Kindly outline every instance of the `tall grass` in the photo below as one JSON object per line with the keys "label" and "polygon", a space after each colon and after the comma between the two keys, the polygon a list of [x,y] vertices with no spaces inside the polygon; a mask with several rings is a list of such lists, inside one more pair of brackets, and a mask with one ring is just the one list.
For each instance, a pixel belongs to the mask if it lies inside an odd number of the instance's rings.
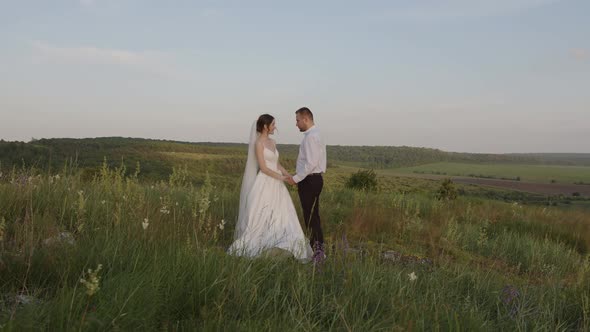
{"label": "tall grass", "polygon": [[[0,326],[6,330],[38,329],[59,330],[203,329],[208,330],[407,330],[590,329],[590,261],[587,251],[590,217],[582,212],[519,206],[486,200],[461,198],[454,202],[441,202],[426,194],[370,193],[329,186],[322,197],[323,225],[328,236],[328,259],[323,265],[301,264],[289,258],[242,259],[226,255],[225,248],[231,243],[238,207],[239,187],[218,188],[208,177],[199,188],[182,179],[182,169],[175,170],[168,182],[142,183],[136,177],[105,166],[94,179],[85,182],[77,171],[66,169],[57,174],[38,174],[33,170],[20,170],[0,177],[0,220],[4,220],[0,245]],[[428,256],[435,263],[431,266],[409,262],[389,262],[380,253],[392,249],[407,255]],[[96,270],[100,263],[96,292],[90,296],[80,279],[90,280],[88,269]],[[30,295],[36,300],[29,304],[19,304],[16,295]],[[362,255],[345,247],[362,249]],[[68,242],[65,232],[71,235],[72,243]]]}

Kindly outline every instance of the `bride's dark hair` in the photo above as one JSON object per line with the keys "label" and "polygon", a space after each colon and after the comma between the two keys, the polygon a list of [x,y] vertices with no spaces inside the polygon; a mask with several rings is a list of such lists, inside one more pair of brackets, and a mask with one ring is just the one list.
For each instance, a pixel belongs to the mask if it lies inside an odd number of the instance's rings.
{"label": "bride's dark hair", "polygon": [[275,119],[272,115],[266,114],[262,114],[258,119],[256,124],[256,128],[257,132],[262,133],[265,126],[270,126],[274,120]]}

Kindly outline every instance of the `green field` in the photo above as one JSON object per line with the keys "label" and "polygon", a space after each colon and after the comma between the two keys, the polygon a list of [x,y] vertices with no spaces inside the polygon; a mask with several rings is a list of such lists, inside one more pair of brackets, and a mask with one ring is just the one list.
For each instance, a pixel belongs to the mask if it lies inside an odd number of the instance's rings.
{"label": "green field", "polygon": [[[224,250],[232,243],[238,208],[244,149],[225,146],[166,143],[168,154],[158,148],[138,147],[118,141],[117,151],[130,151],[134,157],[128,167],[110,161],[117,160],[110,149],[93,151],[91,159],[79,159],[78,166],[48,167],[0,167],[0,330],[101,331],[105,330],[374,331],[438,330],[590,330],[590,212],[578,206],[589,202],[586,198],[554,198],[525,193],[459,184],[457,199],[436,199],[441,182],[406,170],[411,176],[399,176],[399,169],[377,170],[377,187],[369,192],[347,188],[345,183],[358,169],[334,160],[326,175],[321,204],[322,226],[326,235],[328,260],[318,264],[302,264],[286,257],[263,257],[251,260],[228,256]],[[572,167],[549,167],[557,180],[568,176]],[[296,189],[290,188],[293,200],[301,217]],[[283,164],[292,170],[295,162],[288,155]],[[531,170],[531,166],[511,166],[515,169]]]}
{"label": "green field", "polygon": [[556,166],[534,165],[515,165],[493,164],[471,164],[442,162],[418,166],[395,169],[394,171],[399,173],[430,174],[452,176],[463,176],[486,177],[500,179],[515,179],[520,178],[520,181],[532,182],[549,183],[553,180],[557,183],[573,184],[581,182],[590,184],[590,167],[580,166]]}

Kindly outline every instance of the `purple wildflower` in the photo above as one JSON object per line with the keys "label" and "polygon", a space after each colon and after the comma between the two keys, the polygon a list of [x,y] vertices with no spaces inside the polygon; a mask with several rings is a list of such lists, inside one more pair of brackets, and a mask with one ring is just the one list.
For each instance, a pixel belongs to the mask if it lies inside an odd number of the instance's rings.
{"label": "purple wildflower", "polygon": [[316,241],[313,246],[314,252],[312,259],[314,266],[318,268],[319,271],[321,271],[321,268],[324,262],[326,257],[323,244],[322,244],[318,241]]}
{"label": "purple wildflower", "polygon": [[520,296],[520,293],[516,287],[511,285],[506,285],[502,291],[502,301],[505,306],[510,309],[509,314],[512,318],[517,314],[518,308],[517,303]]}

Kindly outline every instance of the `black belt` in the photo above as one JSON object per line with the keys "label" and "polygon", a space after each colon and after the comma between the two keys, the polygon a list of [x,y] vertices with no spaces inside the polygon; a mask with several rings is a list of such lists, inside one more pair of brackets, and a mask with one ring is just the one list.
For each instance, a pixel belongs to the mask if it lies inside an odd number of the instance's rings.
{"label": "black belt", "polygon": [[312,173],[307,176],[320,176],[324,173]]}

